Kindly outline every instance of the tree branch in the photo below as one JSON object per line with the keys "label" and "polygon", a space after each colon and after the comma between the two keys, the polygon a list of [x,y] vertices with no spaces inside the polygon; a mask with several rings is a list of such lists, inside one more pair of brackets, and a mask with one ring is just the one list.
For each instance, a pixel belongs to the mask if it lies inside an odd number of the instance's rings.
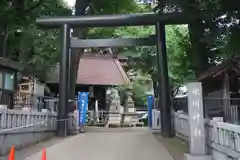
{"label": "tree branch", "polygon": [[87,7],[90,5],[91,0],[76,0],[75,7],[75,15],[84,15],[86,12]]}
{"label": "tree branch", "polygon": [[37,8],[45,1],[43,0],[39,0],[36,4],[27,9],[26,8],[24,12],[27,13],[28,13]]}

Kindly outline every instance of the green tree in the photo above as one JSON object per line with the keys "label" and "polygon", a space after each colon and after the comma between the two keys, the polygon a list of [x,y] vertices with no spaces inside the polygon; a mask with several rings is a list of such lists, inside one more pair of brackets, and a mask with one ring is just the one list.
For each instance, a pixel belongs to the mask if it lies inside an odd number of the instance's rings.
{"label": "green tree", "polygon": [[[36,26],[35,22],[36,18],[46,16],[67,16],[72,14],[72,10],[66,7],[62,0],[50,0],[28,1],[24,0],[14,1],[9,1],[3,0],[0,5],[1,9],[0,14],[1,23],[0,28],[1,33],[0,42],[2,50],[6,50],[8,57],[13,60],[22,62],[23,64],[28,65],[38,70],[39,76],[44,77],[45,73],[47,70],[48,66],[55,64],[59,59],[59,51],[60,47],[59,34],[59,30],[57,29],[52,30],[46,29],[40,29]],[[83,14],[109,14],[124,13],[139,12],[143,8],[138,7],[134,0],[114,1],[100,1],[92,0],[91,2],[87,0],[77,0],[78,5],[76,8],[76,13]],[[99,29],[93,29],[87,30],[88,37],[96,35],[110,35],[113,30]]]}
{"label": "green tree", "polygon": [[192,18],[188,25],[191,44],[188,54],[188,58],[191,63],[190,67],[194,70],[196,76],[198,76],[207,69],[212,66],[216,65],[216,61],[223,60],[234,57],[239,54],[239,45],[236,44],[239,40],[240,29],[239,27],[240,3],[232,3],[228,1],[224,0],[208,0],[204,1],[190,0],[186,0],[182,1],[167,1],[164,3],[160,3],[156,8],[157,11],[174,12],[177,14],[184,13],[186,17],[191,17]]}
{"label": "green tree", "polygon": [[0,27],[1,35],[1,45],[2,51],[6,53],[6,57],[7,57],[15,61],[18,61],[35,69],[37,76],[44,78],[45,72],[48,66],[56,63],[59,57],[59,50],[60,46],[59,35],[59,30],[48,30],[40,29],[35,25],[36,18],[46,16],[63,16],[71,15],[71,10],[65,7],[65,4],[60,0],[49,0],[29,1],[25,0],[13,1],[5,1],[1,1],[0,7],[2,8],[0,11],[0,19],[2,19]]}
{"label": "green tree", "polygon": [[[170,82],[170,86],[172,90],[173,95],[177,89],[186,81],[194,78],[194,74],[193,70],[191,70],[190,66],[190,62],[188,58],[188,54],[190,45],[188,34],[188,30],[187,26],[166,26],[166,40],[167,46],[168,62],[168,66]],[[144,73],[150,75],[153,81],[157,83],[157,66],[156,51],[156,47],[148,46],[138,47],[127,48],[122,52],[129,57],[129,61],[130,69],[132,66],[136,70],[140,70]],[[145,37],[149,35],[154,34],[154,27],[145,26],[147,27],[133,27],[121,28],[115,31],[115,35],[119,37],[134,37],[138,38],[141,37]]]}
{"label": "green tree", "polygon": [[145,85],[145,81],[148,80],[148,77],[140,75],[137,75],[132,81],[132,90],[133,94],[132,98],[135,104],[135,106],[141,106],[145,105],[146,107],[147,103],[147,93],[146,95],[147,90]]}

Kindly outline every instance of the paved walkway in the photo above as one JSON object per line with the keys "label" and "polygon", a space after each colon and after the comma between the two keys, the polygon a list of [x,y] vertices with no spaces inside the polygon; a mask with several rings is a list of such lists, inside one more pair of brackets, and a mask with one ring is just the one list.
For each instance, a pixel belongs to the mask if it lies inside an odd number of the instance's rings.
{"label": "paved walkway", "polygon": [[[116,130],[105,132],[95,132],[82,134],[74,136],[63,141],[51,147],[47,148],[47,160],[75,160],[79,159],[84,160],[148,160],[146,159],[155,160],[173,160],[173,159],[168,152],[154,137],[151,132],[147,129],[128,129],[130,130],[114,129]],[[25,159],[28,160],[41,160],[41,153],[37,153]]]}

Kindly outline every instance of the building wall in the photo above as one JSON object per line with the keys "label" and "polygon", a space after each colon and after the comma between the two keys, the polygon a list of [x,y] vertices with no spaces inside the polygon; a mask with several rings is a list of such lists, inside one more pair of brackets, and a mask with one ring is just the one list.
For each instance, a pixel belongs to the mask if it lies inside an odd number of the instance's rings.
{"label": "building wall", "polygon": [[3,89],[10,90],[14,90],[15,88],[15,74],[16,72],[9,70],[1,69],[0,67],[0,88]]}

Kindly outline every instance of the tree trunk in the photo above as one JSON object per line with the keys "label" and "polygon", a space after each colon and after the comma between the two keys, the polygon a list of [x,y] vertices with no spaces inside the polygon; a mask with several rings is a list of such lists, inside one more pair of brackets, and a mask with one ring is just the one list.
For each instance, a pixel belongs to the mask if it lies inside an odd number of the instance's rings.
{"label": "tree trunk", "polygon": [[7,31],[7,25],[3,23],[0,25],[0,57],[3,57],[4,56],[4,52],[8,50],[7,49],[6,47],[8,47],[4,44],[6,44],[6,39],[7,33],[6,35]]}
{"label": "tree trunk", "polygon": [[190,55],[188,55],[190,59],[191,65],[195,72],[195,76],[197,77],[205,71],[207,70],[209,65],[208,60],[208,52],[209,52],[206,47],[206,44],[200,40],[204,37],[204,29],[203,23],[200,21],[189,24],[189,37],[190,35],[191,48]]}
{"label": "tree trunk", "polygon": [[[200,18],[195,18],[189,25],[188,23],[189,35],[191,44],[191,48],[187,55],[191,63],[191,67],[195,72],[195,76],[197,77],[208,68],[209,65],[208,60],[208,52],[206,43],[202,41],[205,31],[205,23],[204,25],[203,20],[200,16]],[[185,0],[187,1],[183,4],[182,5],[184,14],[186,15],[198,15],[201,13],[200,2],[196,0]]]}

